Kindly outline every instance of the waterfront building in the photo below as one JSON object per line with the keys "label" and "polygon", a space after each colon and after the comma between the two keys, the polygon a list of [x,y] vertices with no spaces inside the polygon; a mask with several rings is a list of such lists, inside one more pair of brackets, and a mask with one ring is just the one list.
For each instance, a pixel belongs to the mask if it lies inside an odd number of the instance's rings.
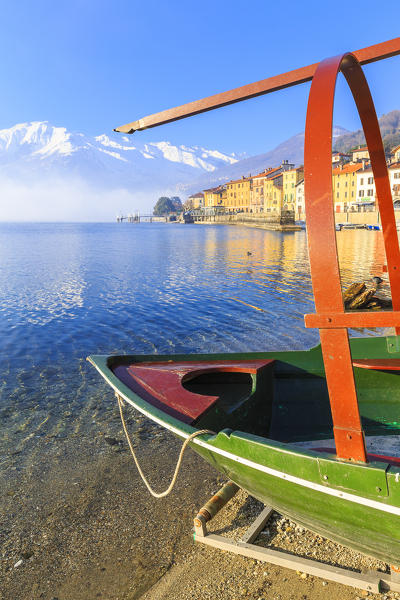
{"label": "waterfront building", "polygon": [[191,209],[198,209],[203,207],[204,205],[204,193],[202,192],[198,192],[200,193],[193,194],[189,197],[187,202],[188,204],[188,208]]}
{"label": "waterfront building", "polygon": [[376,194],[374,178],[371,166],[369,164],[365,166],[356,173],[356,186],[357,190],[356,199],[352,204],[353,210],[363,211],[368,210],[372,210],[375,208],[376,198]]}
{"label": "waterfront building", "polygon": [[262,173],[257,175],[252,178],[252,183],[250,195],[250,212],[255,213],[262,213],[264,210],[264,183],[266,176],[266,170]]}
{"label": "waterfront building", "polygon": [[358,148],[353,150],[352,153],[352,162],[357,162],[363,159],[369,160],[369,154],[367,146],[359,146]]}
{"label": "waterfront building", "polygon": [[283,178],[282,182],[283,186],[283,210],[296,210],[296,184],[302,179],[304,179],[304,168],[302,165],[301,167],[282,170]]}
{"label": "waterfront building", "polygon": [[357,178],[356,176],[359,171],[363,169],[363,163],[357,163],[355,164],[348,164],[342,165],[332,170],[333,180],[333,196],[335,211],[338,212],[345,212],[350,209],[350,205],[357,200]]}
{"label": "waterfront building", "polygon": [[250,211],[254,213],[259,213],[264,212],[264,204],[265,182],[271,176],[281,172],[282,166],[274,168],[272,167],[266,169],[261,173],[257,175],[252,178],[252,182],[250,198]]}
{"label": "waterfront building", "polygon": [[230,212],[250,212],[251,199],[252,179],[251,174],[247,177],[243,176],[241,179],[229,181],[226,185],[226,196],[225,207]]}
{"label": "waterfront building", "polygon": [[226,185],[222,185],[217,187],[207,189],[203,191],[204,195],[204,207],[207,209],[225,206],[226,202]]}
{"label": "waterfront building", "polygon": [[303,220],[305,217],[305,207],[304,184],[304,178],[297,182],[295,190],[296,194],[296,200],[295,219],[299,220]]}
{"label": "waterfront building", "polygon": [[281,213],[283,205],[282,198],[283,200],[283,173],[277,173],[269,176],[265,179],[264,184],[264,211],[267,213]]}
{"label": "waterfront building", "polygon": [[[395,209],[400,209],[400,159],[399,161],[391,164],[388,168],[390,184]],[[400,145],[399,147],[399,154],[400,152]]]}

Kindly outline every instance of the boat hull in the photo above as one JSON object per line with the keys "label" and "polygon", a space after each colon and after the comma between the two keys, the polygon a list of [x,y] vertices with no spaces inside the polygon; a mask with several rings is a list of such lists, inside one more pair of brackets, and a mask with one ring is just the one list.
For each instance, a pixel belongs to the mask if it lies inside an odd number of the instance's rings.
{"label": "boat hull", "polygon": [[[384,487],[386,478],[386,464],[369,464],[363,474],[359,465],[344,464],[342,471],[338,470],[336,477],[343,484],[334,486],[326,484],[323,474],[334,458],[323,458],[306,453],[293,452],[284,447],[271,446],[234,434],[226,435],[220,433],[212,443],[214,451],[194,445],[193,449],[218,470],[253,496],[299,524],[325,537],[390,564],[400,565],[400,519],[397,502],[395,506],[389,504],[389,495]],[[351,476],[352,467],[360,470],[360,477],[366,480],[364,496],[355,493],[355,489],[344,485],[342,481],[359,479]],[[222,454],[220,450],[234,455],[234,459]],[[395,486],[396,475],[392,473],[393,482]],[[266,468],[277,473],[266,472]],[[284,466],[285,471],[279,471]]]}
{"label": "boat hull", "polygon": [[[146,416],[183,439],[198,429],[207,428],[219,433],[195,438],[191,443],[192,448],[219,471],[255,497],[300,524],[323,536],[394,565],[400,565],[400,459],[391,457],[371,458],[366,464],[337,459],[336,455],[319,448],[318,440],[332,439],[332,424],[330,420],[329,401],[324,386],[324,372],[321,349],[317,347],[308,351],[258,353],[222,355],[134,356],[117,357],[95,356],[89,359],[119,396]],[[182,422],[152,405],[121,382],[113,372],[116,364],[146,361],[169,361],[252,360],[261,358],[267,360],[273,359],[275,384],[271,426],[265,437],[244,430],[239,421],[232,429],[217,428],[204,421],[194,426]],[[400,406],[399,371],[375,370],[355,367],[358,397],[366,435],[399,435],[400,424],[397,420]],[[351,340],[352,359],[361,363],[400,359],[399,337],[386,338],[360,338]],[[250,414],[243,413],[243,423],[251,423]],[[309,441],[309,447],[299,447],[294,444]]]}

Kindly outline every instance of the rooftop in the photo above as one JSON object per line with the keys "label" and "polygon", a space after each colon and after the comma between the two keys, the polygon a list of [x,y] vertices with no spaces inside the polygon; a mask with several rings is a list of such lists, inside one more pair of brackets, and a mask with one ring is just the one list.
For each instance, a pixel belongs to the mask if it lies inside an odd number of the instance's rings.
{"label": "rooftop", "polygon": [[363,169],[363,163],[357,163],[355,164],[346,164],[341,167],[342,168],[338,167],[334,169],[333,170],[333,175],[348,174],[353,173],[362,169]]}

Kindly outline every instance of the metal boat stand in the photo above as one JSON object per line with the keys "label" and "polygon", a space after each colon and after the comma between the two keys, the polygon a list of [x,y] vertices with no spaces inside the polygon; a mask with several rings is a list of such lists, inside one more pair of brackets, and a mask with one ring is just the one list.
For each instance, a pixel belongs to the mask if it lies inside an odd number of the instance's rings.
{"label": "metal boat stand", "polygon": [[220,535],[207,532],[207,524],[236,493],[240,489],[234,482],[229,482],[207,502],[199,512],[194,520],[194,541],[216,548],[297,571],[345,585],[375,593],[391,591],[400,592],[400,570],[392,566],[391,573],[387,574],[372,570],[365,572],[355,572],[342,567],[331,566],[316,560],[307,559],[287,552],[258,546],[253,543],[264,528],[274,511],[272,507],[266,506],[243,535],[239,541]]}

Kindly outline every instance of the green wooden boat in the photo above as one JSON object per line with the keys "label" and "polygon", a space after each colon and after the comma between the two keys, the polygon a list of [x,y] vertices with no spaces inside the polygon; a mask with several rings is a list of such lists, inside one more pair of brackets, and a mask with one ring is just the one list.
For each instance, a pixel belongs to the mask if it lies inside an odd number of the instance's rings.
{"label": "green wooden boat", "polygon": [[[325,60],[318,64],[151,116],[117,129],[126,133],[171,121],[256,95],[296,84],[312,79],[307,115],[305,150],[305,171],[307,230],[316,313],[305,317],[305,327],[319,327],[321,344],[311,350],[238,354],[90,356],[90,361],[119,396],[143,414],[183,439],[202,429],[215,431],[192,439],[191,447],[218,470],[252,495],[302,525],[324,536],[394,565],[400,565],[400,293],[400,256],[393,205],[378,122],[360,64],[400,53],[399,38],[357,52]],[[344,73],[355,98],[365,132],[375,179],[384,237],[388,274],[392,291],[393,311],[367,312],[346,312],[343,304],[336,245],[331,178],[332,117],[335,82],[340,69]],[[393,336],[348,339],[348,327],[396,328]]]}

